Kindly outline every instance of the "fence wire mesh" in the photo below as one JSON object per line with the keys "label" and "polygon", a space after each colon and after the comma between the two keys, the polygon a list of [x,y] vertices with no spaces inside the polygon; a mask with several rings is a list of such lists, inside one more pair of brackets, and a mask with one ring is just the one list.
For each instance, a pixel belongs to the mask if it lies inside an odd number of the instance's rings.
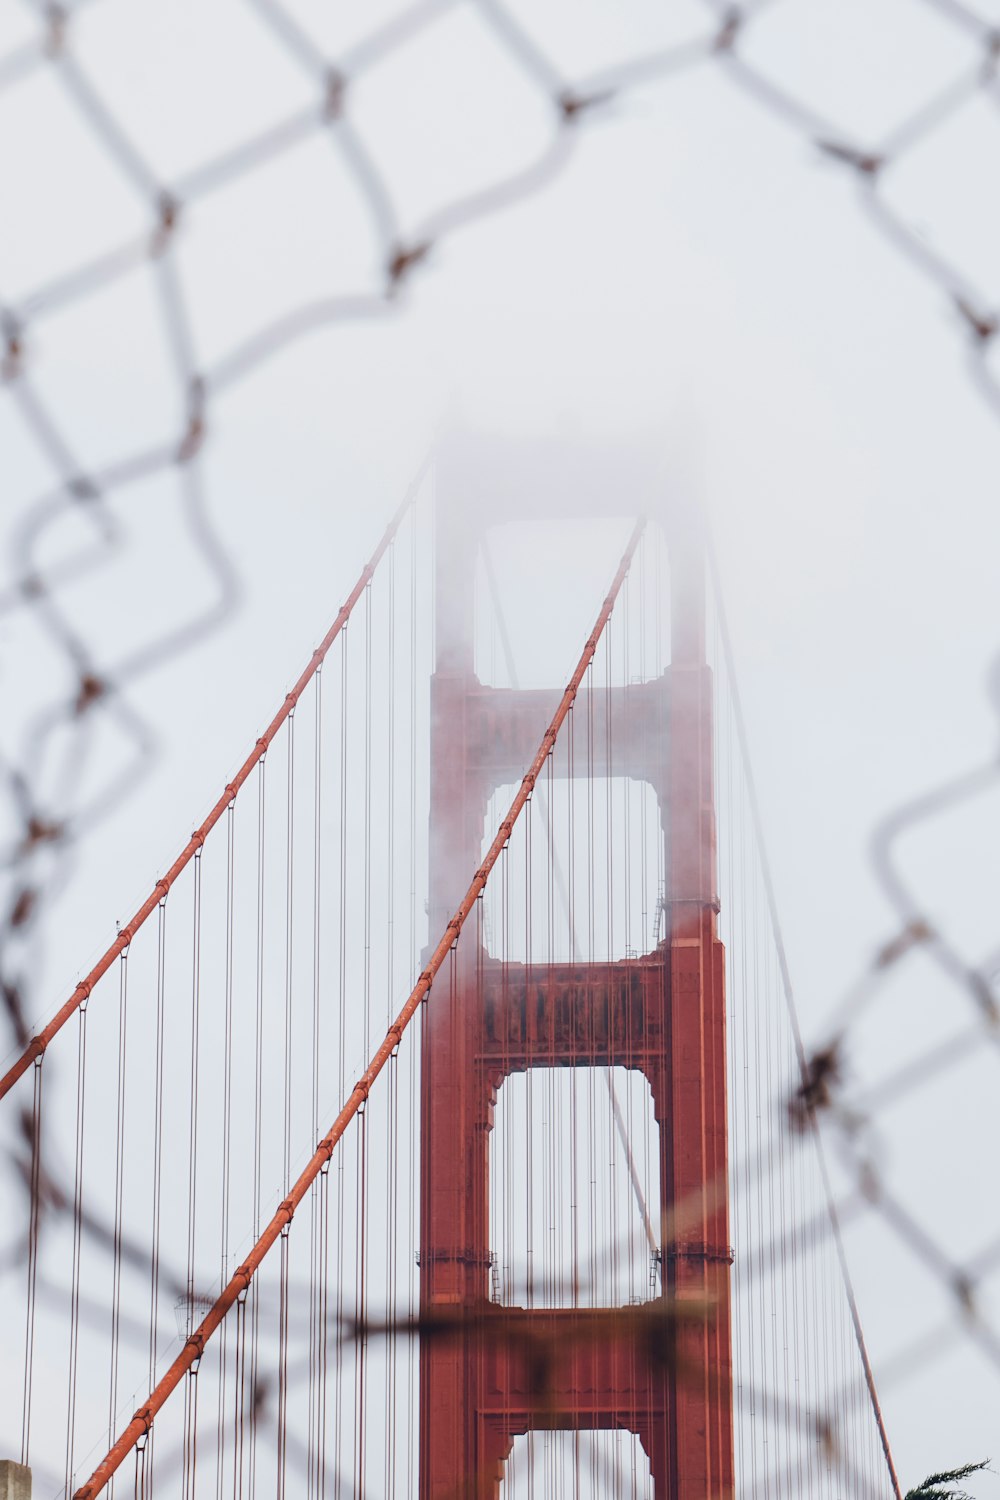
{"label": "fence wire mesh", "polygon": [[[55,899],[73,875],[74,851],[134,795],[157,749],[157,732],[135,689],[166,662],[193,650],[237,610],[242,585],[229,542],[212,519],[209,449],[221,400],[296,342],[327,326],[380,323],[418,296],[427,266],[445,269],[451,238],[546,188],[629,101],[711,72],[801,139],[817,161],[853,183],[858,211],[939,303],[964,351],[969,386],[1000,421],[996,252],[989,200],[1000,122],[1000,10],[948,0],[888,0],[880,8],[773,0],[738,7],[693,0],[666,16],[642,6],[649,44],[623,53],[597,14],[489,0],[438,0],[320,19],[304,5],[234,0],[211,32],[191,17],[172,56],[150,5],[140,15],[108,0],[22,6],[3,18],[0,107],[20,144],[4,172],[7,225],[0,262],[6,434],[16,463],[31,481],[7,518],[7,573],[0,595],[9,662],[1,768],[5,804],[0,983],[9,1049],[27,1042],[38,1003],[31,986]],[[872,867],[898,921],[806,1056],[806,1080],[788,1102],[790,1129],[815,1114],[832,1144],[839,1211],[848,1231],[876,1220],[940,1292],[933,1322],[879,1371],[883,1386],[937,1360],[956,1340],[971,1339],[996,1376],[1000,1361],[996,1298],[1000,1234],[968,1251],[950,1213],[914,1212],[911,1189],[920,1165],[886,1149],[897,1105],[918,1096],[932,1117],[942,1082],[993,1063],[1000,1034],[998,946],[943,918],[919,834],[946,821],[960,846],[997,791],[1000,772],[993,757],[890,812],[873,837]],[[337,209],[308,277],[290,273],[240,306],[220,312],[186,258],[203,224],[216,238],[212,275],[224,277],[227,255],[254,259],[254,244],[226,242],[225,221],[240,193],[254,194],[263,218],[294,219],[297,201],[281,175],[293,157]],[[170,512],[200,587],[151,602],[142,639],[122,630],[106,640],[89,616],[82,587],[115,590],[123,617],[129,601],[116,570],[134,547],[126,509],[132,499]],[[507,120],[474,95],[492,67],[503,69],[512,101],[539,125],[533,158],[513,163],[499,148],[413,189],[399,128],[386,122],[394,99],[437,112],[446,137],[473,121],[485,140],[502,140]],[[87,371],[61,359],[64,334],[91,348],[125,338],[147,349],[158,414],[147,433],[115,422],[113,392],[87,394]],[[943,1002],[931,1044],[899,1035],[901,995],[915,966],[933,967],[941,993],[965,1011],[958,1026]],[[892,1033],[885,1075],[852,1083],[851,1060],[884,1045]],[[210,142],[186,123],[192,100],[209,101]],[[151,108],[138,114],[121,78],[141,77]],[[981,1154],[960,1183],[965,1193],[983,1192]],[[128,569],[142,594],[148,557]],[[18,660],[31,661],[30,682],[19,679]]]}

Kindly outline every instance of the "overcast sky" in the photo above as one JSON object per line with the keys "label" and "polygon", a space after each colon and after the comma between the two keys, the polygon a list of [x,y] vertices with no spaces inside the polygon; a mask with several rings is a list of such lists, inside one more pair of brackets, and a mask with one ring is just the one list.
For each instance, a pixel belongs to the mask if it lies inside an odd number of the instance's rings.
{"label": "overcast sky", "polygon": [[[896,925],[872,873],[869,836],[887,812],[995,755],[997,715],[986,686],[1000,637],[996,479],[1000,423],[967,377],[967,330],[940,290],[880,234],[858,206],[856,178],[708,63],[632,90],[582,121],[538,193],[435,244],[387,311],[321,325],[210,401],[204,467],[209,519],[240,579],[241,605],[214,634],[135,683],[130,699],[156,732],[159,755],[139,790],[81,846],[74,877],[51,912],[31,1013],[44,1017],[131,911],[242,758],[328,624],[442,422],[505,434],[651,444],[671,481],[696,490],[712,517],[784,931],[806,1036],[820,1039],[847,988]],[[71,47],[161,183],[179,183],[199,163],[314,101],[316,80],[246,5],[99,0],[71,23]],[[318,133],[197,204],[180,223],[178,257],[199,369],[209,369],[276,316],[318,298],[379,289],[381,248],[336,142]],[[549,152],[553,107],[471,6],[456,6],[348,91],[347,117],[384,174],[403,243],[419,240],[441,206]],[[978,63],[972,41],[922,0],[782,0],[749,29],[745,55],[861,145],[876,145],[896,122]],[[37,287],[149,227],[149,198],[87,130],[52,70],[37,69],[2,91],[0,295],[15,307]],[[37,323],[27,342],[28,369],[85,469],[178,434],[184,403],[149,263]],[[997,1062],[984,1050],[885,1122],[883,1167],[913,1210],[967,1255],[996,1239]],[[115,661],[211,599],[213,583],[183,524],[170,473],[124,488],[114,502],[127,544],[64,599],[100,661]],[[1000,111],[984,96],[935,131],[883,190],[932,247],[949,253],[989,297],[1000,297]],[[997,1451],[998,1370],[963,1341],[884,1387],[887,1419],[904,1479]],[[999,945],[996,921],[999,790],[913,835],[900,851],[918,894],[976,964]],[[703,5],[551,1],[513,6],[565,76],[585,77],[619,58],[711,30],[711,10]],[[958,992],[922,957],[906,961],[848,1051],[849,1082],[866,1083],[974,1019]],[[912,1338],[919,1287],[891,1236],[863,1233],[853,1261],[877,1370]],[[16,612],[0,619],[7,755],[37,705],[68,687],[35,620]],[[7,534],[53,477],[11,396],[0,403]],[[303,4],[296,13],[333,57],[377,21],[372,6]],[[0,37],[14,47],[33,26],[31,7],[6,3]],[[52,526],[43,559],[77,544],[74,520]],[[1000,1479],[984,1477],[976,1496],[1000,1495]]]}

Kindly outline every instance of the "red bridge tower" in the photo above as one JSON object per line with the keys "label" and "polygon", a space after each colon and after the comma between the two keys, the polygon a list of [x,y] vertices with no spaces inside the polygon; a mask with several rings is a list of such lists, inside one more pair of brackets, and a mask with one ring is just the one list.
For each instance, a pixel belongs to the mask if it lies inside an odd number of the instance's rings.
{"label": "red bridge tower", "polygon": [[[658,799],[665,840],[667,940],[653,953],[611,964],[505,965],[504,984],[470,931],[455,955],[454,984],[439,982],[428,999],[423,1042],[421,1163],[421,1309],[429,1326],[455,1318],[454,1334],[424,1336],[420,1364],[420,1500],[495,1500],[514,1437],[533,1428],[629,1430],[637,1434],[649,1458],[657,1500],[729,1500],[734,1485],[729,1280],[724,955],[717,933],[711,676],[706,660],[704,564],[698,545],[667,521],[671,581],[671,663],[662,678],[608,696],[608,710],[615,718],[615,773],[648,781]],[[493,1106],[502,1077],[530,1066],[592,1066],[637,1067],[649,1082],[659,1131],[663,1299],[711,1304],[709,1315],[662,1326],[654,1353],[635,1309],[509,1309],[489,1301],[488,1171]],[[442,930],[480,859],[487,800],[497,786],[520,780],[562,691],[491,689],[478,682],[473,661],[473,587],[477,546],[486,516],[538,517],[537,494],[529,502],[497,452],[482,456],[471,472],[446,449],[438,470],[436,669],[432,684],[430,930]],[[547,470],[550,499],[541,512],[572,518],[582,484],[595,482],[593,465],[550,453],[532,456],[531,474]],[[550,1335],[553,1354],[541,1407],[524,1347]],[[605,495],[634,495],[618,463],[603,479]]]}

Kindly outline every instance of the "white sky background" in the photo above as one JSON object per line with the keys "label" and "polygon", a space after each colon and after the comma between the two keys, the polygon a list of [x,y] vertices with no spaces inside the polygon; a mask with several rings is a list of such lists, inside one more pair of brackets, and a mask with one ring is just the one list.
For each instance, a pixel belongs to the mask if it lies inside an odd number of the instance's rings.
{"label": "white sky background", "polygon": [[[51,923],[32,1013],[44,1017],[143,896],[238,764],[332,618],[443,418],[510,433],[659,443],[668,473],[701,489],[713,515],[775,878],[806,1034],[814,1037],[894,921],[871,873],[867,838],[887,811],[994,754],[997,722],[985,685],[998,644],[996,467],[1000,425],[965,375],[965,328],[939,291],[879,235],[857,207],[855,180],[708,64],[633,92],[581,123],[567,167],[533,198],[444,240],[414,272],[392,314],[312,332],[211,404],[205,472],[211,519],[241,577],[243,606],[212,638],[137,684],[131,697],[159,735],[159,758],[141,788],[89,842]],[[250,11],[239,4],[98,0],[71,27],[72,50],[166,184],[215,152],[312,102],[316,87]],[[333,145],[318,135],[194,208],[179,250],[200,365],[208,366],[271,318],[307,300],[382,285],[369,225]],[[551,136],[551,107],[470,9],[457,8],[371,73],[348,97],[348,117],[382,167],[407,241],[441,204],[536,158]],[[747,57],[866,145],[977,61],[976,51],[922,0],[783,0],[747,33]],[[148,227],[148,208],[41,70],[0,94],[0,296],[13,303],[53,275]],[[169,358],[148,266],[33,330],[28,365],[85,465],[97,465],[181,430],[182,393]],[[886,1172],[934,1227],[953,1221],[957,1255],[996,1238],[997,1062],[987,1057],[930,1087],[887,1144]],[[128,545],[66,600],[104,660],[144,640],[209,598],[209,580],[178,523],[170,475],[122,490],[115,501]],[[927,237],[1000,299],[1000,108],[977,102],[919,148],[885,190]],[[883,1392],[903,1480],[1000,1450],[997,1372],[964,1343]],[[516,10],[568,77],[584,76],[625,55],[706,31],[704,5],[548,0]],[[978,814],[928,827],[911,841],[917,887],[978,961],[996,945],[996,799]],[[959,1025],[957,993],[916,957],[894,978],[879,1019],[859,1030],[848,1060],[862,1081]],[[65,685],[33,622],[10,615],[0,620],[6,752],[32,706]],[[854,1262],[877,1368],[907,1341],[907,1309],[892,1298],[906,1252],[872,1236],[858,1239]],[[11,529],[52,476],[9,399],[0,403],[4,526]],[[333,58],[393,7],[303,4],[300,17]],[[0,29],[4,49],[33,31],[32,8],[6,3]],[[1000,1479],[975,1480],[976,1496],[1000,1495]]]}

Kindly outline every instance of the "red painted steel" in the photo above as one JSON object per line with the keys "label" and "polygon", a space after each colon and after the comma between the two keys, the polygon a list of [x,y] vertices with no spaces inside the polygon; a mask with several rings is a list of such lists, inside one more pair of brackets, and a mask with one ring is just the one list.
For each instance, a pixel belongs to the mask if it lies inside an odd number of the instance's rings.
{"label": "red painted steel", "polygon": [[419,489],[430,460],[424,462],[343,606],[279,709],[230,783],[167,871],[129,921],[119,931],[117,937],[44,1028],[28,1043],[21,1055],[0,1080],[1,1099],[45,1051],[48,1045],[91,993],[92,989],[136,936],[205,841],[263,757],[347,623],[354,607],[373,578],[376,568],[392,542]]}
{"label": "red painted steel", "polygon": [[[632,727],[625,712],[629,697],[612,689],[606,711],[615,717],[616,772],[647,779],[659,799],[666,836],[668,938],[652,954],[613,964],[495,965],[467,933],[458,948],[450,992],[435,991],[426,1009],[423,1045],[421,1147],[421,1314],[434,1333],[421,1343],[420,1500],[495,1500],[514,1437],[533,1428],[624,1428],[637,1434],[649,1457],[657,1500],[725,1500],[734,1484],[728,1223],[724,953],[717,937],[711,674],[706,663],[703,559],[698,546],[681,537],[671,539],[672,662],[665,678],[632,694]],[[591,1066],[625,1062],[649,1080],[660,1135],[662,1294],[647,1305],[645,1323],[630,1309],[501,1310],[489,1301],[489,1142],[496,1091],[508,1073],[532,1066]],[[484,688],[474,673],[471,593],[478,523],[468,506],[439,494],[437,581],[437,668],[432,688],[431,917],[447,910],[458,872],[477,858],[488,796],[509,774],[548,695]],[[450,1319],[447,1338],[436,1326]]]}
{"label": "red painted steel", "polygon": [[467,918],[477,902],[550,753],[573,702],[621,588],[644,525],[641,521],[633,532],[590,637],[532,761],[486,855],[465,892],[418,981],[333,1124],[252,1249],[174,1361],[87,1482],[75,1492],[74,1500],[91,1500],[102,1491],[127,1455],[150,1430],[156,1415],[185,1376],[200,1360],[207,1344],[227,1314],[249,1287],[253,1276],[271,1248],[288,1230],[295,1211],[329,1161],[347,1126],[367,1100],[372,1085],[399,1045],[404,1031],[421,1004],[431,993],[433,980],[458,941]]}

